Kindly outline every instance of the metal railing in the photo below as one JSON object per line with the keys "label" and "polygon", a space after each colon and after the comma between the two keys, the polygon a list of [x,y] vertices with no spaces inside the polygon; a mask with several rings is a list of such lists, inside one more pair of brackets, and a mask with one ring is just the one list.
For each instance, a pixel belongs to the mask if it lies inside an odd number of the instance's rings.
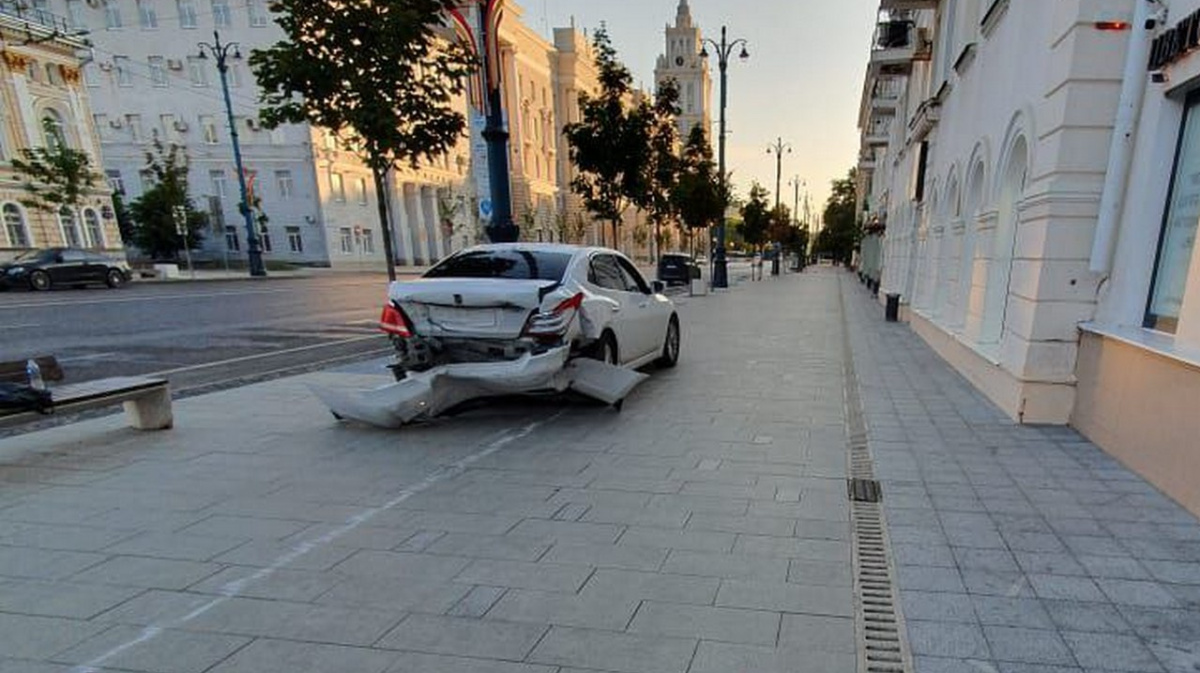
{"label": "metal railing", "polygon": [[913,21],[905,19],[892,19],[878,23],[873,42],[874,50],[886,50],[910,48],[914,46],[914,35],[915,25]]}
{"label": "metal railing", "polygon": [[70,24],[65,18],[52,13],[47,10],[34,7],[25,0],[0,0],[0,15],[12,17],[24,22],[41,26],[63,34],[68,35],[72,33],[72,28]]}
{"label": "metal railing", "polygon": [[873,94],[875,98],[884,99],[894,99],[900,97],[904,90],[904,79],[899,77],[885,77],[877,80],[874,85]]}

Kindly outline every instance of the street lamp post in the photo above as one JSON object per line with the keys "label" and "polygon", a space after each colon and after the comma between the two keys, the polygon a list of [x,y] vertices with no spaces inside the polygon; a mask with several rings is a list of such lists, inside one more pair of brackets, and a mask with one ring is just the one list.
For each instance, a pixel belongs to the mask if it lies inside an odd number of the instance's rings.
{"label": "street lamp post", "polygon": [[[719,143],[719,173],[722,186],[728,195],[726,163],[726,144],[727,128],[726,117],[728,80],[727,71],[730,56],[736,47],[741,46],[740,59],[745,60],[749,58],[746,39],[739,39],[729,42],[727,38],[727,28],[722,26],[720,44],[706,37],[702,42],[701,58],[707,59],[709,55],[707,48],[710,44],[717,53],[720,77]],[[717,228],[717,246],[714,256],[714,266],[712,288],[728,288],[727,264],[725,244],[726,240],[725,218],[723,213]]]}
{"label": "street lamp post", "polygon": [[210,52],[215,58],[221,81],[239,185],[241,201],[239,205],[239,210],[243,216],[246,229],[250,276],[255,277],[263,277],[267,275],[263,260],[259,234],[256,230],[250,204],[239,140],[239,133],[234,118],[228,82],[228,59],[241,60],[242,56],[237,43],[222,43],[218,31],[214,31],[214,43],[199,43],[199,58],[206,60]]}
{"label": "street lamp post", "polygon": [[[793,226],[798,228],[801,224],[799,209],[799,198],[800,188],[806,183],[798,176],[796,176],[789,182],[794,188],[794,203],[792,213],[792,218]],[[804,252],[798,252],[798,269],[802,271],[805,265]]]}
{"label": "street lamp post", "polygon": [[[783,141],[781,137],[776,142],[768,146],[767,153],[776,155],[777,163],[777,177],[775,195],[775,212],[778,216],[781,204],[782,176],[782,161],[785,153],[792,154],[792,147]],[[779,242],[777,241],[773,243],[776,251],[772,265],[772,275],[777,276],[780,272],[780,257]]]}

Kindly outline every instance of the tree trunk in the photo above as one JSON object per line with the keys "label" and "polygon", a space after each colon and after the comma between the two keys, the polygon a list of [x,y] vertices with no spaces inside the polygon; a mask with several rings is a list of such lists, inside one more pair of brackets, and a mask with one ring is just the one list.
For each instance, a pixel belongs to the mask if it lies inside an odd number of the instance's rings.
{"label": "tree trunk", "polygon": [[620,224],[620,220],[615,218],[611,221],[612,229],[612,242],[610,247],[615,250],[620,250],[619,228]]}
{"label": "tree trunk", "polygon": [[385,255],[386,265],[389,281],[396,281],[396,267],[393,243],[393,235],[389,215],[389,200],[386,185],[386,171],[373,169],[373,177],[375,182],[382,239]]}

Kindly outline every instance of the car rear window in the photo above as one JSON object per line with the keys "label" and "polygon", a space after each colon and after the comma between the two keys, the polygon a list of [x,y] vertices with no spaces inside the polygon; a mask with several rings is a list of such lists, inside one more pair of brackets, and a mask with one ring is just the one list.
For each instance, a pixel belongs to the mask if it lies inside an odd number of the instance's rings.
{"label": "car rear window", "polygon": [[561,281],[573,255],[567,253],[521,250],[483,250],[463,252],[443,261],[425,274],[425,278],[496,278],[500,279]]}

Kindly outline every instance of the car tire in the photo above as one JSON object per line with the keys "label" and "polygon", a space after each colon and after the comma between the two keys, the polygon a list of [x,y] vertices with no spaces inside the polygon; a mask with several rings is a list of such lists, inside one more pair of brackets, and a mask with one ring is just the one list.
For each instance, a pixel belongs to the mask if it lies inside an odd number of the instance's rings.
{"label": "car tire", "polygon": [[50,289],[52,284],[49,276],[45,271],[39,270],[34,270],[29,277],[29,282],[30,288],[36,291],[46,291]]}
{"label": "car tire", "polygon": [[676,315],[672,315],[669,321],[661,356],[656,362],[661,368],[674,368],[678,362],[680,352],[681,340],[681,334],[679,321]]}
{"label": "car tire", "polygon": [[125,285],[126,280],[125,277],[119,269],[110,269],[107,274],[105,283],[108,287],[114,289],[118,289]]}
{"label": "car tire", "polygon": [[619,347],[614,334],[609,331],[605,331],[594,347],[592,358],[615,366],[620,366]]}

